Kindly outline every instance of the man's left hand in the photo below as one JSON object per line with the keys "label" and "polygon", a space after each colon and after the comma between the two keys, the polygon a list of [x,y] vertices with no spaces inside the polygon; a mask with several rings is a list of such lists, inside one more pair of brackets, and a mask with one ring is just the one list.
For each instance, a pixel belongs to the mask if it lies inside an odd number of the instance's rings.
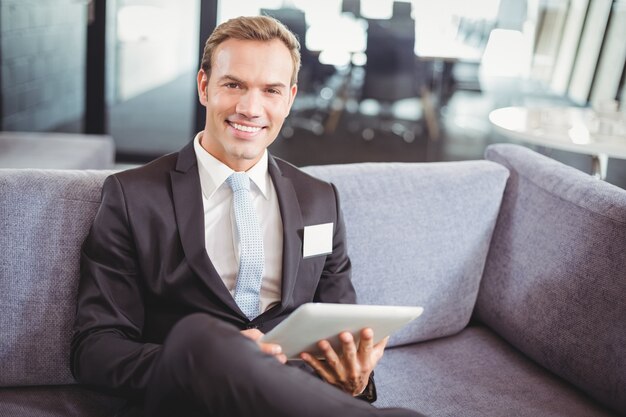
{"label": "man's left hand", "polygon": [[241,334],[256,342],[262,352],[275,357],[280,363],[285,364],[287,361],[287,357],[282,353],[282,349],[280,345],[276,344],[268,343],[264,343],[260,341],[260,340],[263,335],[264,334],[257,329],[249,329],[240,331]]}
{"label": "man's left hand", "polygon": [[338,387],[354,396],[361,394],[367,386],[371,373],[383,355],[388,340],[388,336],[374,345],[374,334],[371,328],[361,329],[358,349],[351,333],[343,332],[339,334],[342,350],[341,354],[336,353],[327,340],[318,341],[318,346],[322,352],[325,360],[320,360],[307,353],[303,353],[299,356],[306,362],[327,382]]}

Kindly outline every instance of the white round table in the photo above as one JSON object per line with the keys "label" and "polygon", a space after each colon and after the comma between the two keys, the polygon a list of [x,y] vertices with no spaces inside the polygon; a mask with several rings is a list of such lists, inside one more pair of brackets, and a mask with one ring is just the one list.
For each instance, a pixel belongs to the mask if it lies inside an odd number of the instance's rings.
{"label": "white round table", "polygon": [[615,113],[608,116],[599,117],[594,111],[588,108],[570,107],[507,107],[494,110],[489,114],[489,120],[496,131],[508,137],[536,145],[593,156],[593,175],[602,179],[606,177],[608,158],[626,159],[626,118],[623,113]]}

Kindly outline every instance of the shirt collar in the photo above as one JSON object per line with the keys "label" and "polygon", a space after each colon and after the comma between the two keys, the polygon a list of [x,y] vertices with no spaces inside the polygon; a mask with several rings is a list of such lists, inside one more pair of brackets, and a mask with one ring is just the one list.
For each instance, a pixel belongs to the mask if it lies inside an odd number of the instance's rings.
{"label": "shirt collar", "polygon": [[[199,132],[194,139],[194,149],[198,162],[198,167],[202,191],[205,197],[209,199],[234,171],[229,167],[217,159],[203,148],[200,144],[200,140],[203,132]],[[251,168],[246,172],[250,178],[251,182],[254,183],[265,199],[268,199],[268,181],[270,181],[268,170],[268,152],[265,150],[260,160]]]}

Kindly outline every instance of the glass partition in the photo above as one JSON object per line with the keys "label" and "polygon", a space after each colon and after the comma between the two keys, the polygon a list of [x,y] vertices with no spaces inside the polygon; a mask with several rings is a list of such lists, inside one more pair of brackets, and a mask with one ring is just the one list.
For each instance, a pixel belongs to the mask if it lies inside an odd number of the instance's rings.
{"label": "glass partition", "polygon": [[108,2],[107,37],[107,95],[109,130],[115,141],[118,154],[122,160],[143,160],[177,150],[192,139],[194,134],[193,121],[197,93],[195,80],[197,71],[200,0],[190,0],[179,2],[164,0],[117,0]]}

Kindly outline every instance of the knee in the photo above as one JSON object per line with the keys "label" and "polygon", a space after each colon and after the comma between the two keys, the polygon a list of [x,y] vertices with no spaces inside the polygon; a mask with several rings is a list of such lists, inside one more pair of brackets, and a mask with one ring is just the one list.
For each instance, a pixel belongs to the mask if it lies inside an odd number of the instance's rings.
{"label": "knee", "polygon": [[238,334],[239,332],[236,327],[205,313],[194,313],[184,317],[175,324],[169,334],[167,338],[174,337],[179,338],[200,337],[204,335],[222,335],[227,336],[231,334]]}
{"label": "knee", "polygon": [[238,344],[245,343],[245,338],[241,337],[239,330],[235,327],[206,314],[200,313],[194,313],[182,319],[176,323],[165,340],[162,353],[163,358],[176,368],[181,369],[201,368],[210,361],[227,361],[232,354]]}
{"label": "knee", "polygon": [[204,356],[210,350],[218,349],[226,343],[221,343],[239,335],[239,331],[235,327],[204,313],[195,313],[185,317],[176,323],[170,332],[166,339],[165,345],[171,347],[176,350],[183,349],[192,353],[198,349]]}

